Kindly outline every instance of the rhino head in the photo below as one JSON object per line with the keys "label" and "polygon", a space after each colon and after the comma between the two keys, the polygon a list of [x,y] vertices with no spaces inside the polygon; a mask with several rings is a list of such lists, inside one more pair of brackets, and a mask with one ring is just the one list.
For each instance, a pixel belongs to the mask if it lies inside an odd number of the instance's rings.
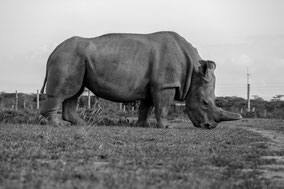
{"label": "rhino head", "polygon": [[202,60],[199,62],[200,66],[195,70],[193,72],[191,84],[188,95],[185,100],[186,104],[186,111],[190,119],[195,127],[199,127],[207,129],[211,129],[216,127],[219,122],[237,120],[243,117],[239,114],[226,111],[220,108],[215,105],[215,78],[214,71],[216,67],[215,63],[211,61],[206,61]]}

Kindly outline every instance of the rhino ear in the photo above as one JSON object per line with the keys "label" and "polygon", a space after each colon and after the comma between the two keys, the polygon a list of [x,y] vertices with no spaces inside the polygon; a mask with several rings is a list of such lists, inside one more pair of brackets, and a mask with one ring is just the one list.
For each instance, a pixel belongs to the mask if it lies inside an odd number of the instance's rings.
{"label": "rhino ear", "polygon": [[209,68],[215,70],[216,69],[216,65],[215,62],[208,60],[207,63]]}
{"label": "rhino ear", "polygon": [[199,71],[203,77],[207,78],[208,76],[208,71],[211,70],[215,70],[216,66],[216,65],[213,61],[209,61],[201,60],[199,62],[200,64]]}

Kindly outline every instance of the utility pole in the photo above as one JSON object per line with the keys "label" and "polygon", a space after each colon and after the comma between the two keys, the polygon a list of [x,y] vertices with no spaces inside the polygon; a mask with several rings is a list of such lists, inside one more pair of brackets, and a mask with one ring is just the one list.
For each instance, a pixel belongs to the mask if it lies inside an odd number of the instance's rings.
{"label": "utility pole", "polygon": [[90,90],[88,90],[88,109],[91,109],[91,95],[90,97],[91,93],[90,95]]}
{"label": "utility pole", "polygon": [[23,108],[26,109],[26,99],[25,95],[23,95],[24,99],[22,100],[24,100],[23,104]]}
{"label": "utility pole", "polygon": [[37,90],[36,103],[36,109],[39,109],[39,90]]}
{"label": "utility pole", "polygon": [[248,67],[247,70],[247,102],[248,108],[247,106],[247,111],[250,112],[250,84],[249,79],[250,75],[248,71]]}
{"label": "utility pole", "polygon": [[16,89],[15,96],[15,109],[17,112],[18,108],[18,93]]}

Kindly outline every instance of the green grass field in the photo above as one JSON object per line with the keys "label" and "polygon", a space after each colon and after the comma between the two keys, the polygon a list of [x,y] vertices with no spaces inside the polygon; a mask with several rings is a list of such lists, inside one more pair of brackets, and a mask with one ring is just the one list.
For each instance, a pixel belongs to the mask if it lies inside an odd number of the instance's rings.
{"label": "green grass field", "polygon": [[193,127],[188,120],[173,121],[173,128],[167,129],[142,128],[118,126],[55,127],[47,125],[24,125],[0,124],[0,188],[217,188],[283,188],[284,184],[279,176],[270,178],[264,175],[269,169],[265,170],[263,165],[272,164],[281,167],[277,171],[282,174],[284,162],[275,162],[277,160],[261,158],[269,156],[284,157],[284,148],[271,148],[271,139],[246,128],[252,128],[268,130],[284,135],[284,121],[274,120],[257,120],[251,119],[225,123],[212,130],[204,130]]}

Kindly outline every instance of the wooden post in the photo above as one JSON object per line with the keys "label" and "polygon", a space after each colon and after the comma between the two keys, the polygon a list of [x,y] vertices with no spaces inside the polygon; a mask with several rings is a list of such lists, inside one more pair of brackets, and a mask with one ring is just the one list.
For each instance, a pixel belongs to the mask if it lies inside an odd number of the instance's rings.
{"label": "wooden post", "polygon": [[18,108],[18,93],[16,89],[15,98],[15,109],[17,112]]}
{"label": "wooden post", "polygon": [[119,111],[122,111],[122,103],[119,103]]}
{"label": "wooden post", "polygon": [[134,113],[135,109],[133,103],[132,106],[132,115]]}
{"label": "wooden post", "polygon": [[76,110],[80,109],[79,108],[79,105],[80,97],[78,97],[76,106]]}
{"label": "wooden post", "polygon": [[25,95],[23,95],[23,99],[24,97],[23,102],[24,100],[23,104],[23,108],[26,109],[26,99]]}
{"label": "wooden post", "polygon": [[38,110],[39,108],[39,90],[37,90],[37,106],[36,106]]}
{"label": "wooden post", "polygon": [[91,109],[91,101],[90,94],[90,90],[88,90],[88,109]]}

